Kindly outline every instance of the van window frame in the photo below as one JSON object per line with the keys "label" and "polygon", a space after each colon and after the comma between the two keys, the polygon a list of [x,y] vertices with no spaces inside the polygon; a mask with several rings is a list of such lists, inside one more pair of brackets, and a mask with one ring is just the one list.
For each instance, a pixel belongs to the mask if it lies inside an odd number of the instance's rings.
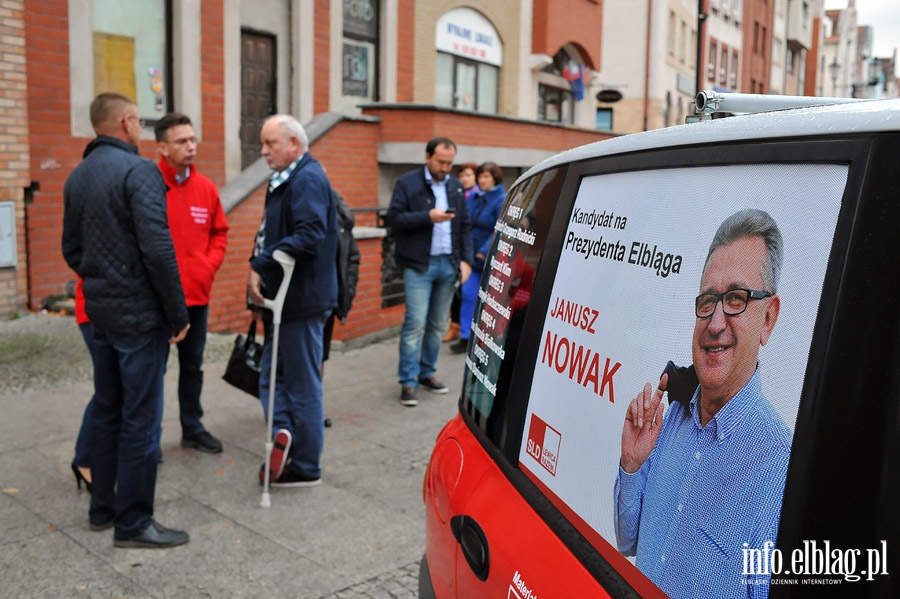
{"label": "van window frame", "polygon": [[[585,159],[552,167],[565,173],[553,217],[536,271],[527,324],[523,327],[519,350],[515,356],[509,397],[529,398],[531,390],[534,366],[539,358],[541,335],[548,310],[555,278],[555,267],[561,257],[564,238],[582,179],[590,176],[633,171],[740,164],[849,164],[848,174],[825,275],[798,413],[788,478],[784,496],[782,525],[778,539],[778,547],[788,544],[794,547],[809,530],[802,515],[809,507],[808,497],[814,496],[804,491],[810,468],[816,457],[808,441],[816,435],[817,397],[830,377],[823,371],[832,359],[826,355],[842,295],[854,292],[842,288],[841,274],[846,268],[851,237],[863,234],[855,230],[857,213],[861,200],[869,190],[870,167],[878,134],[869,133],[783,140],[747,140],[678,147]],[[505,435],[496,446],[467,412],[467,400],[463,392],[459,406],[464,421],[519,494],[529,503],[558,537],[603,587],[619,596],[637,596],[635,591],[519,468],[518,458],[526,423],[527,401],[510,402],[502,426]],[[900,460],[900,442],[890,441],[889,454],[895,466]],[[880,511],[882,519],[890,516],[897,523],[897,516],[886,508]],[[832,512],[828,530],[841,527]],[[517,188],[528,183],[524,179],[511,189],[508,198],[513,197]],[[772,597],[782,590],[772,586]],[[890,504],[879,496],[881,506]],[[872,499],[873,510],[880,502]],[[820,529],[816,535],[827,538]],[[899,141],[900,134],[890,134]]]}

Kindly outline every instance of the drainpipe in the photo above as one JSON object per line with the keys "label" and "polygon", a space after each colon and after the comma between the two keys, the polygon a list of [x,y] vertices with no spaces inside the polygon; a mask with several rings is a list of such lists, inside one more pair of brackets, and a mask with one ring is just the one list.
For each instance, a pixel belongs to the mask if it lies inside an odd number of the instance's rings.
{"label": "drainpipe", "polygon": [[697,29],[696,64],[695,91],[695,98],[703,88],[702,86],[704,67],[702,59],[702,51],[704,44],[703,25],[708,15],[705,9],[705,0],[698,0]]}
{"label": "drainpipe", "polygon": [[[787,89],[788,67],[787,61],[788,51],[790,47],[790,31],[791,9],[791,0],[787,0],[786,3],[785,30],[785,42],[784,55],[782,59],[783,75],[782,95],[789,95]],[[799,95],[802,90],[797,89],[792,95]]]}
{"label": "drainpipe", "polygon": [[653,0],[648,0],[647,29],[645,39],[645,69],[644,92],[643,117],[643,131],[648,131],[649,99],[650,69],[650,57],[652,20]]}

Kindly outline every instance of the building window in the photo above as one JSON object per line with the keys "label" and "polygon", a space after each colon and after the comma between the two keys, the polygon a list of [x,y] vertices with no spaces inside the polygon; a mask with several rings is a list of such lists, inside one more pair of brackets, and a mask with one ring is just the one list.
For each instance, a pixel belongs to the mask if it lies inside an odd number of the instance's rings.
{"label": "building window", "polygon": [[595,128],[599,130],[604,130],[611,131],[613,128],[613,109],[609,108],[597,108],[596,111]]}
{"label": "building window", "polygon": [[[692,29],[691,32],[690,49],[697,49],[697,35],[696,30]],[[693,50],[688,53],[688,63],[691,68],[696,67],[696,54]]]}
{"label": "building window", "polygon": [[736,91],[738,87],[738,77],[739,57],[736,51],[732,53],[731,74],[730,87]]}
{"label": "building window", "polygon": [[671,93],[667,91],[664,112],[664,126],[668,127],[672,125],[672,102]]}
{"label": "building window", "polygon": [[707,75],[707,79],[714,84],[716,79],[716,71],[717,49],[717,43],[713,41],[710,42],[709,59],[708,70]]}
{"label": "building window", "polygon": [[359,0],[352,2],[343,2],[342,78],[342,96],[353,98],[354,104],[367,100],[373,101],[378,99],[377,80],[378,50],[379,45],[378,10],[378,0]]}
{"label": "building window", "polygon": [[797,91],[797,95],[806,95],[804,92],[805,84],[806,56],[802,51],[796,56],[798,57],[797,78],[798,78]]}
{"label": "building window", "polygon": [[687,34],[687,24],[683,19],[680,24],[679,49],[679,54],[678,58],[680,62],[684,63],[686,54]]}
{"label": "building window", "polygon": [[498,68],[492,66],[444,53],[438,53],[436,68],[436,105],[464,110],[494,113],[497,109]]}
{"label": "building window", "polygon": [[566,124],[572,124],[574,121],[574,99],[571,92],[558,88],[541,84],[539,85],[538,108],[538,119],[544,121]]}
{"label": "building window", "polygon": [[674,56],[677,41],[676,38],[677,33],[676,30],[676,16],[674,11],[670,11],[669,14],[668,33],[667,46],[667,51],[670,56]]}
{"label": "building window", "polygon": [[575,102],[583,99],[586,88],[585,76],[586,68],[571,46],[565,46],[555,53],[551,64],[543,68],[539,76],[537,119],[557,123],[570,124],[574,123],[575,114]]}
{"label": "building window", "polygon": [[727,85],[728,57],[728,49],[723,46],[721,50],[721,58],[719,72],[719,83],[724,86]]}
{"label": "building window", "polygon": [[788,73],[793,73],[795,69],[794,70],[795,55],[793,49],[789,48],[788,47],[786,57],[786,69]]}
{"label": "building window", "polygon": [[502,65],[502,44],[495,28],[483,15],[469,8],[456,8],[444,14],[438,21],[436,27],[436,46],[437,52],[435,74],[435,102],[438,106],[489,113],[497,113],[499,82],[499,69]]}
{"label": "building window", "polygon": [[92,14],[92,26],[94,95],[108,91],[118,92],[136,100],[141,116],[151,124],[171,110],[171,82],[170,9],[168,0],[144,0],[140,2],[123,2],[119,0],[94,0]]}

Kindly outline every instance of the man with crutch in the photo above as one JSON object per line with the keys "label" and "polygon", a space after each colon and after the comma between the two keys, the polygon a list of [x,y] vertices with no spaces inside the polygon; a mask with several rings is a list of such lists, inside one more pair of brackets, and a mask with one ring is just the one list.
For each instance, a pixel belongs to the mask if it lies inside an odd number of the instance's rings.
{"label": "man with crutch", "polygon": [[[285,272],[273,254],[278,249],[295,259],[295,266],[282,303],[277,354],[273,353],[271,312],[263,312],[266,331],[260,378],[260,398],[267,418],[270,385],[274,385],[273,427],[275,431],[268,475],[272,487],[300,487],[318,485],[321,481],[320,459],[324,440],[324,420],[321,369],[323,331],[326,319],[337,305],[337,274],[335,265],[338,241],[336,205],[330,184],[321,165],[308,154],[309,141],[303,126],[290,115],[273,115],[266,120],[260,133],[261,151],[272,171],[266,195],[266,206],[248,276],[248,294],[253,303],[262,304],[265,298],[273,299]],[[266,472],[264,463],[259,472],[260,485],[264,483]],[[273,358],[278,366],[273,382],[270,371]]]}

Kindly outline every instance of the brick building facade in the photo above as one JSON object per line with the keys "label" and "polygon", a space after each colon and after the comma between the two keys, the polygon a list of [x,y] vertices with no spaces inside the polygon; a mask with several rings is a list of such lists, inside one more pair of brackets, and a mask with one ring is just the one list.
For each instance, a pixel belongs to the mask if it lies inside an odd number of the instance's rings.
{"label": "brick building facade", "polygon": [[28,106],[26,77],[24,4],[22,0],[0,0],[0,315],[15,314],[25,306],[27,295],[26,271],[21,265],[27,261],[27,238],[25,230],[25,204],[31,193],[31,180],[29,175]]}
{"label": "brick building facade", "polygon": [[[508,173],[506,182],[551,153],[610,136],[593,130],[593,105],[575,100],[558,67],[571,60],[585,67],[586,96],[590,99],[591,73],[600,57],[599,25],[602,19],[602,4],[572,0],[563,2],[488,0],[473,3],[390,0],[338,3],[321,0],[244,0],[154,0],[135,4],[105,0],[0,0],[0,94],[4,108],[0,128],[0,200],[15,203],[16,265],[0,269],[0,317],[21,309],[40,309],[47,298],[64,294],[73,278],[60,253],[63,184],[92,137],[86,110],[97,89],[98,73],[107,68],[122,81],[122,62],[114,51],[105,56],[96,47],[106,38],[135,53],[134,66],[125,64],[143,115],[151,121],[170,109],[191,115],[200,140],[197,167],[220,187],[231,229],[225,262],[214,284],[210,308],[210,331],[242,330],[247,321],[244,287],[251,244],[262,213],[266,170],[250,160],[255,126],[246,108],[252,73],[246,51],[253,39],[271,46],[271,100],[265,111],[295,114],[310,130],[312,155],[323,163],[333,184],[357,212],[357,234],[363,255],[359,294],[345,326],[337,326],[334,338],[361,342],[391,332],[402,321],[402,304],[385,302],[384,235],[378,214],[388,206],[392,184],[402,172],[423,163],[425,142],[434,135],[448,135],[459,145],[458,162],[494,160]],[[581,12],[580,28],[569,32],[543,18],[552,10]],[[141,36],[149,31],[165,41],[165,56],[146,64]],[[463,36],[471,29],[490,47],[456,46],[447,32]],[[156,160],[156,147],[149,124],[139,147],[143,156]],[[364,62],[363,80],[354,80],[346,66],[350,58]],[[141,11],[138,33],[127,31],[129,5]],[[477,98],[455,76],[473,72]],[[449,92],[440,65],[455,65]],[[104,12],[123,11],[117,21]]]}

